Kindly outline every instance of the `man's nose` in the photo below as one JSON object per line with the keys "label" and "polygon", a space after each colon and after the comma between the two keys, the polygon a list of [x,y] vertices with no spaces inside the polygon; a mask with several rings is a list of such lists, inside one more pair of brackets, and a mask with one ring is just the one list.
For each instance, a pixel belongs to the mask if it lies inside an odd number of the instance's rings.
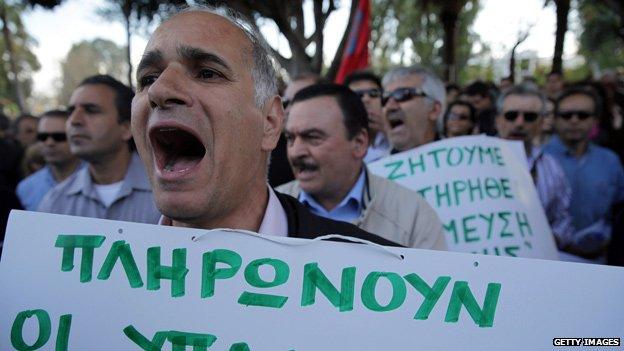
{"label": "man's nose", "polygon": [[180,67],[169,66],[159,76],[148,88],[148,97],[152,108],[162,108],[164,109],[172,107],[176,105],[181,105],[192,106],[192,99],[188,92],[189,92],[189,83],[185,78],[184,80],[185,74]]}
{"label": "man's nose", "polygon": [[75,125],[82,125],[84,121],[84,111],[81,110],[83,109],[76,107],[71,113],[68,118],[66,122],[66,127],[72,126]]}
{"label": "man's nose", "polygon": [[288,144],[287,153],[290,158],[296,158],[307,155],[308,153],[307,147],[300,137],[293,137],[292,141]]}

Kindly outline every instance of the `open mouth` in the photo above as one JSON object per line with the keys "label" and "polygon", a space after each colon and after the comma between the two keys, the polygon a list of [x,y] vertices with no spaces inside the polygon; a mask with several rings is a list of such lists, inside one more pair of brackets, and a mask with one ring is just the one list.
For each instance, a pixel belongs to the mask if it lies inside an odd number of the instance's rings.
{"label": "open mouth", "polygon": [[393,129],[400,126],[404,124],[404,122],[400,119],[395,119],[393,120],[389,120],[389,124],[391,128],[392,129]]}
{"label": "open mouth", "polygon": [[150,139],[155,153],[157,166],[160,171],[171,173],[183,173],[189,170],[199,163],[203,158],[206,152],[206,148],[196,136],[185,130],[173,127],[162,127],[153,129],[150,134]]}

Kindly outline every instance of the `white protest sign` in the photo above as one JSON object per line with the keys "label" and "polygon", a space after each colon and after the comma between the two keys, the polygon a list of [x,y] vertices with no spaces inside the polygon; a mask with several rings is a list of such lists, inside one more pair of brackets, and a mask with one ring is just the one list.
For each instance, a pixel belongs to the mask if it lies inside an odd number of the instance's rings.
{"label": "white protest sign", "polygon": [[449,250],[453,251],[534,258],[558,259],[557,249],[548,223],[527,166],[522,144],[486,136],[469,136],[446,139],[384,158],[368,165],[372,173],[391,180],[420,193],[436,211],[442,222]]}
{"label": "white protest sign", "polygon": [[464,349],[533,350],[550,349],[556,337],[593,337],[620,338],[624,336],[624,268],[412,249],[384,248],[371,245],[261,237],[249,233],[197,230],[27,212],[12,212],[0,266],[0,350],[298,350],[400,350],[411,349],[438,350]]}

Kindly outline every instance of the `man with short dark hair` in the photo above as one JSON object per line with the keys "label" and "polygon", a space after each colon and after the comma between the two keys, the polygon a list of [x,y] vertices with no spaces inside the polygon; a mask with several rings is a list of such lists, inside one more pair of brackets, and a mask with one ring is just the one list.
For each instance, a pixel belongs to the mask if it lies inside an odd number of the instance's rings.
{"label": "man with short dark hair", "polygon": [[282,130],[283,110],[282,102],[277,93],[277,82],[272,60],[255,31],[240,19],[217,13],[214,9],[193,7],[175,15],[161,24],[150,38],[137,71],[138,88],[132,107],[132,130],[138,151],[148,172],[157,205],[163,216],[160,223],[164,225],[209,229],[228,228],[253,231],[266,235],[312,238],[325,234],[340,234],[353,236],[386,245],[397,245],[349,224],[330,220],[313,215],[293,198],[276,192],[267,185],[267,165],[270,152],[275,146]]}
{"label": "man with short dark hair", "polygon": [[436,129],[446,105],[446,96],[445,87],[441,80],[429,69],[415,65],[416,66],[394,68],[385,74],[382,81],[384,92],[382,100],[387,126],[387,135],[393,148],[393,152],[405,151],[425,144],[434,141],[437,135]]}
{"label": "man with short dark hair", "polygon": [[39,204],[48,191],[56,185],[71,176],[79,167],[80,161],[76,156],[71,153],[65,130],[65,126],[68,115],[67,111],[55,110],[51,110],[42,114],[39,119],[37,138],[41,144],[42,155],[46,164],[42,169],[34,173],[20,182],[17,187],[16,192],[22,204],[26,210],[34,211],[38,209]]}
{"label": "man with short dark hair", "polygon": [[497,135],[497,132],[494,123],[496,115],[495,98],[489,85],[481,81],[476,81],[466,87],[463,93],[467,96],[467,100],[473,105],[477,112],[477,116],[478,132],[491,136]]}
{"label": "man with short dark hair", "polygon": [[[282,133],[279,138],[278,143],[271,153],[268,176],[269,184],[274,187],[288,182],[294,179],[294,177],[288,163],[286,147],[286,141]],[[310,85],[315,84],[321,80],[320,75],[309,73],[305,73],[293,77],[286,87],[282,96],[282,103],[286,117],[290,108],[290,103],[295,94],[300,90]]]}
{"label": "man with short dark hair", "polygon": [[570,187],[560,166],[553,157],[544,153],[541,148],[533,145],[533,140],[540,131],[542,119],[546,112],[546,98],[537,90],[525,85],[517,85],[509,88],[502,93],[497,103],[499,111],[495,121],[500,137],[504,139],[522,141],[526,152],[529,170],[535,184],[539,198],[555,238],[560,249],[565,248],[572,237],[574,230],[569,212],[569,207],[571,194]]}
{"label": "man with short dark hair", "polygon": [[69,115],[66,125],[66,131],[69,139],[71,152],[86,162],[87,166],[80,170],[66,181],[59,184],[50,191],[41,202],[39,211],[146,223],[157,223],[160,216],[154,204],[152,192],[140,159],[132,150],[132,136],[130,128],[130,111],[133,91],[112,77],[105,75],[97,75],[84,79],[71,95],[68,110]]}
{"label": "man with short dark hair", "polygon": [[546,78],[546,82],[544,88],[544,92],[547,97],[551,99],[556,99],[562,92],[564,88],[564,83],[563,74],[560,72],[553,71],[548,74]]}
{"label": "man with short dark hair", "polygon": [[571,260],[605,263],[605,253],[611,237],[612,221],[611,210],[624,200],[624,173],[620,160],[613,152],[590,142],[589,135],[600,114],[601,100],[594,91],[582,87],[564,90],[555,103],[555,127],[557,134],[545,145],[545,150],[560,163],[571,185],[572,191],[570,210],[577,233],[564,249],[573,255],[567,258]]}
{"label": "man with short dark hair", "polygon": [[15,134],[15,138],[20,144],[23,149],[25,149],[29,146],[37,142],[37,130],[38,120],[35,116],[28,114],[23,114],[18,117],[15,121],[14,126]]}
{"label": "man with short dark hair", "polygon": [[361,99],[367,111],[369,124],[369,134],[370,144],[364,160],[365,163],[373,162],[390,154],[391,148],[390,144],[385,134],[385,124],[383,118],[383,112],[381,102],[383,91],[380,78],[372,72],[366,71],[357,71],[345,77],[344,84],[353,90]]}
{"label": "man with short dark hair", "polygon": [[294,196],[315,214],[332,219],[353,223],[363,229],[405,246],[444,250],[446,246],[440,221],[434,211],[419,194],[390,181],[369,173],[363,161],[368,145],[368,113],[357,95],[345,86],[333,84],[320,84],[305,88],[295,95],[286,125],[285,133],[288,144],[288,157],[297,180],[279,187],[278,190]]}

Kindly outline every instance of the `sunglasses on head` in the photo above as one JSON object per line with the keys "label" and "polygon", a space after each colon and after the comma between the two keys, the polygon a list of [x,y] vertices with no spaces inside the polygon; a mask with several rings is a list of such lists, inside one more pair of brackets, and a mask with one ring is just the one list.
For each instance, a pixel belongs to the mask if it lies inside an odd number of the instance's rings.
{"label": "sunglasses on head", "polygon": [[512,122],[516,120],[521,113],[524,117],[524,121],[527,122],[533,122],[537,120],[540,115],[538,112],[524,111],[511,110],[504,113],[503,116],[506,120]]}
{"label": "sunglasses on head", "polygon": [[67,137],[65,133],[61,132],[58,132],[54,133],[38,133],[37,136],[37,140],[44,142],[50,137],[56,142],[63,142],[67,140]]}
{"label": "sunglasses on head", "polygon": [[370,89],[354,90],[355,93],[361,98],[363,98],[365,94],[366,95],[371,98],[377,98],[381,96],[382,94],[381,90],[377,88],[372,88]]}
{"label": "sunglasses on head", "polygon": [[580,121],[585,120],[591,117],[593,114],[589,112],[585,111],[567,111],[563,112],[558,112],[556,115],[564,120],[571,120],[575,115]]}
{"label": "sunglasses on head", "polygon": [[428,96],[425,92],[420,89],[414,88],[399,88],[391,92],[387,92],[383,94],[382,101],[382,105],[386,105],[390,98],[394,99],[397,102],[402,102],[407,101],[415,97],[426,97]]}

